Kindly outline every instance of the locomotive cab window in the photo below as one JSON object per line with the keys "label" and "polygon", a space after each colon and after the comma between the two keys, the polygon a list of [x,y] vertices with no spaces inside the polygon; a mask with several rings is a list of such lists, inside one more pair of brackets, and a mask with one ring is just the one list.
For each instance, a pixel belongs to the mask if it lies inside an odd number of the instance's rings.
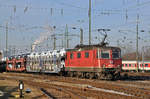
{"label": "locomotive cab window", "polygon": [[114,51],[112,51],[112,58],[115,59],[120,58],[120,52],[116,50]]}
{"label": "locomotive cab window", "polygon": [[101,51],[101,58],[108,59],[110,58],[110,52],[108,51]]}
{"label": "locomotive cab window", "polygon": [[85,58],[89,58],[89,52],[85,52]]}
{"label": "locomotive cab window", "polygon": [[77,53],[77,58],[81,58],[81,53],[79,53],[81,52]]}

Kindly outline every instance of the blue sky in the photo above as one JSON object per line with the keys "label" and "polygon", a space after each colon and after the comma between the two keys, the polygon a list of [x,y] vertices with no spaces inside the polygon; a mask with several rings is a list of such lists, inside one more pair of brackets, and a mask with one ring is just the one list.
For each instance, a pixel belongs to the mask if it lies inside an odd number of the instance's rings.
{"label": "blue sky", "polygon": [[[50,27],[56,26],[55,33],[59,33],[61,34],[65,32],[65,27],[67,23],[68,27],[69,34],[75,34],[79,35],[79,28],[84,28],[84,44],[88,44],[88,0],[0,0],[0,26],[4,26],[0,28],[0,49],[5,49],[5,30],[6,22],[8,22],[9,30],[9,38],[8,43],[10,48],[16,47],[16,49],[24,50],[25,49],[29,49],[31,45],[34,41],[38,39],[41,33],[47,32],[48,30],[40,27],[52,26]],[[139,30],[145,30],[145,33],[139,33],[139,36],[147,41],[140,40],[140,48],[144,45],[149,45],[148,40],[149,42],[150,30],[150,21],[149,23],[150,16],[149,12],[150,8],[150,0],[92,0],[92,43],[97,43],[101,40],[103,36],[98,33],[97,30],[102,28],[111,29],[111,31],[107,33],[108,35],[107,41],[112,45],[115,46],[117,45],[117,41],[118,39],[121,46],[129,46],[135,49],[136,27],[136,18],[138,12],[140,17],[139,26]],[[40,50],[46,50],[46,47],[51,50],[53,46],[53,40],[51,39],[43,41],[40,45]],[[70,37],[70,47],[73,47],[80,42],[78,37]],[[60,46],[62,42],[62,37],[57,37],[57,46]],[[74,30],[73,31],[72,27],[77,27],[78,29]],[[96,36],[100,40],[95,39]],[[24,13],[25,7],[27,9]],[[63,15],[61,12],[63,8]],[[122,30],[121,33],[117,31]],[[52,9],[52,16],[51,13],[51,7]],[[47,37],[50,38],[52,37]]]}

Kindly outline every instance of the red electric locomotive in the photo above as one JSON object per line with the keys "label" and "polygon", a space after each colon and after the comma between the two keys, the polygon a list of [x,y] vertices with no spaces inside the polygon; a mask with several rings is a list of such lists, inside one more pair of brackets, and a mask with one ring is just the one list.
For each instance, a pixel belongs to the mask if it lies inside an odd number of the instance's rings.
{"label": "red electric locomotive", "polygon": [[74,76],[90,78],[103,79],[110,79],[119,78],[121,69],[122,61],[121,56],[121,52],[120,48],[116,47],[109,47],[98,45],[81,45],[83,46],[78,46],[74,48],[76,49],[71,49],[66,51],[65,68],[65,72],[66,70],[69,76]]}

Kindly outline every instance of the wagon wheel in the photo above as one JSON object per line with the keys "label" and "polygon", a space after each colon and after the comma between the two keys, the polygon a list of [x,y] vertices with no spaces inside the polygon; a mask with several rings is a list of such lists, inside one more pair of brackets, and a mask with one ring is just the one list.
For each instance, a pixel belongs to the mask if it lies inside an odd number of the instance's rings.
{"label": "wagon wheel", "polygon": [[65,66],[65,61],[63,59],[60,64],[61,64],[61,68],[64,68]]}
{"label": "wagon wheel", "polygon": [[74,76],[73,72],[69,72],[68,75],[69,73],[69,77],[73,77]]}
{"label": "wagon wheel", "polygon": [[70,77],[70,72],[67,72],[67,76]]}
{"label": "wagon wheel", "polygon": [[64,75],[63,72],[60,71],[58,74],[60,75],[58,76],[63,76]]}

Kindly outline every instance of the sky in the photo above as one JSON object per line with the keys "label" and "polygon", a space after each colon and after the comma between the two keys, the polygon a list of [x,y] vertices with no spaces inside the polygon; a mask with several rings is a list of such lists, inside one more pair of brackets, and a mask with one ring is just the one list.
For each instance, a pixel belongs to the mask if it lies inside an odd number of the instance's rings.
{"label": "sky", "polygon": [[[69,36],[70,48],[72,48],[79,43],[80,28],[82,28],[84,32],[84,44],[88,44],[88,19],[88,12],[89,0],[0,0],[0,50],[5,49],[6,45],[6,23],[8,23],[8,45],[9,49],[14,49],[17,51],[21,51],[30,50],[32,44],[37,41],[41,39],[41,43],[38,44],[36,48],[39,51],[49,50],[53,49],[53,40],[51,34],[64,34],[66,29],[66,24],[68,28],[69,35],[78,35],[76,36]],[[112,31],[107,32],[108,38],[105,40],[112,46],[119,46],[125,49],[131,50],[135,50],[136,42],[136,31],[137,15],[139,15],[139,49],[140,49],[144,46],[149,46],[150,28],[150,12],[149,14],[150,6],[150,0],[92,0],[92,44],[97,44],[102,40],[103,36],[97,29],[109,29]],[[56,38],[56,44],[58,50],[64,41],[64,37],[58,35]],[[55,27],[55,30],[50,28]],[[76,26],[76,29],[71,29]],[[140,32],[142,29],[145,32]],[[40,38],[43,37],[43,39]]]}

